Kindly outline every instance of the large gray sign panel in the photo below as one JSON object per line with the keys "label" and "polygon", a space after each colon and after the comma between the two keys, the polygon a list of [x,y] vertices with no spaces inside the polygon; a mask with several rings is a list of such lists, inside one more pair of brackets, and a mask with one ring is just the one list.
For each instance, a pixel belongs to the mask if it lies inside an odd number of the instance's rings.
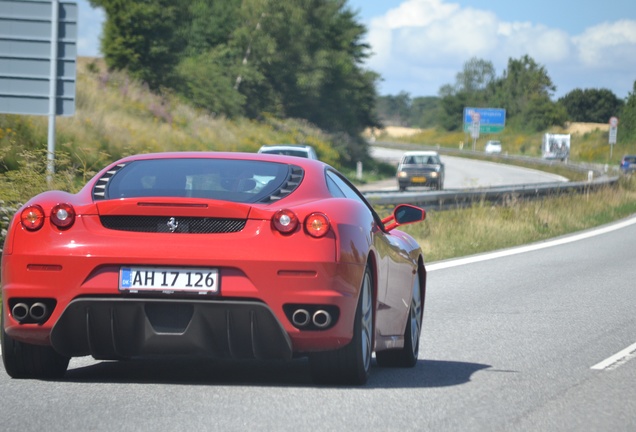
{"label": "large gray sign panel", "polygon": [[[33,0],[0,0],[0,113],[36,115],[51,115],[52,84],[55,84],[55,115],[71,116],[75,112],[76,48],[78,8],[76,3],[71,1]],[[57,32],[57,39],[53,42],[53,36]]]}

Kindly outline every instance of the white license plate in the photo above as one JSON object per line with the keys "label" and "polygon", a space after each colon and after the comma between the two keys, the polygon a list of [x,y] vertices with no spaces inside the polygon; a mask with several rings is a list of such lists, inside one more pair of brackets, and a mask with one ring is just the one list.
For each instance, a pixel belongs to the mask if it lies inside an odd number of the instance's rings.
{"label": "white license plate", "polygon": [[147,291],[176,292],[213,293],[219,293],[219,274],[218,269],[204,268],[178,268],[156,267],[122,267],[120,271],[119,286],[120,290],[131,292]]}

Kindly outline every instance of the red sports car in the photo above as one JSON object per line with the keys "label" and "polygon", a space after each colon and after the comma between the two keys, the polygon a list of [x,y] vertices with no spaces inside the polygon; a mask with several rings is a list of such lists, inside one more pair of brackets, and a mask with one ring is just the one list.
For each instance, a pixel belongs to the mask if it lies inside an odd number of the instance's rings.
{"label": "red sports car", "polygon": [[90,355],[97,359],[124,359],[170,355],[201,356],[236,359],[287,359],[307,355],[313,379],[318,383],[363,384],[368,379],[373,351],[380,366],[413,367],[417,361],[427,275],[422,252],[415,239],[395,227],[425,219],[425,210],[409,205],[398,205],[391,216],[382,221],[363,195],[338,171],[319,161],[279,155],[186,152],[137,155],[119,160],[101,171],[77,195],[53,190],[34,197],[16,213],[7,235],[2,258],[2,357],[7,374],[16,378],[52,378],[64,376],[70,357]]}

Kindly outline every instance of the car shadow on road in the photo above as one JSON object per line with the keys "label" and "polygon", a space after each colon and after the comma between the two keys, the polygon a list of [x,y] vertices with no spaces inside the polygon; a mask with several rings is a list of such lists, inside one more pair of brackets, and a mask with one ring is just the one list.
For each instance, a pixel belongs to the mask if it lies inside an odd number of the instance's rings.
{"label": "car shadow on road", "polygon": [[[201,359],[162,359],[160,360],[140,360],[91,362],[91,364],[69,369],[61,381],[76,382],[188,384],[195,385],[236,385],[298,387],[314,386],[310,374],[309,362],[304,358],[290,361],[225,361]],[[365,388],[428,388],[452,386],[468,383],[475,372],[491,367],[484,364],[437,360],[419,360],[414,368],[382,368],[373,363],[370,378]]]}
{"label": "car shadow on road", "polygon": [[366,387],[381,388],[429,388],[453,386],[464,384],[470,382],[472,375],[479,370],[490,368],[490,365],[475,363],[441,360],[418,360],[418,363],[412,368],[388,368],[374,367]]}

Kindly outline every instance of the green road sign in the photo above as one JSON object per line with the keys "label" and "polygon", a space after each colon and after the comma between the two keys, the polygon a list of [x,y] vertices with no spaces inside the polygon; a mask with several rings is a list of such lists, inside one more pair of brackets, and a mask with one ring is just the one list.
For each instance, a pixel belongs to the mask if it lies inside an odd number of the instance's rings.
{"label": "green road sign", "polygon": [[[498,125],[486,124],[480,123],[480,134],[487,133],[498,133],[503,131],[504,127],[504,125]],[[471,132],[472,124],[464,123],[464,132],[469,133]]]}

